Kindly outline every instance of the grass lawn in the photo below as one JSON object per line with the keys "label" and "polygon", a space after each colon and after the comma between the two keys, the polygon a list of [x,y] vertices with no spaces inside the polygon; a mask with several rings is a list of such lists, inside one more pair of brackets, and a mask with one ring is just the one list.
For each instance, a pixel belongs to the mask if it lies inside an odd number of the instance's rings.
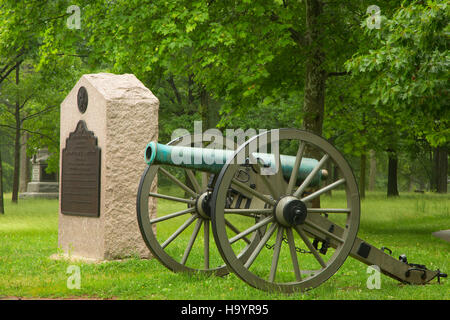
{"label": "grass lawn", "polygon": [[[381,275],[381,288],[370,290],[366,284],[368,277],[367,266],[349,257],[339,271],[319,287],[303,294],[285,295],[262,292],[247,285],[232,274],[222,278],[213,276],[176,274],[168,270],[155,259],[143,260],[135,258],[98,264],[78,263],[50,259],[50,255],[57,254],[58,202],[54,200],[21,200],[17,206],[6,200],[6,215],[0,215],[0,297],[67,298],[81,297],[88,298],[137,299],[231,299],[292,299],[296,300],[313,299],[427,299],[450,300],[450,279],[442,279],[441,284],[434,280],[430,284],[422,286],[403,285],[388,277]],[[450,273],[450,244],[432,236],[432,232],[444,229],[450,229],[450,199],[449,195],[423,194],[410,194],[404,193],[397,199],[386,199],[383,193],[369,193],[366,199],[362,201],[362,213],[359,237],[378,247],[386,246],[393,250],[394,257],[406,253],[409,262],[424,264],[430,269],[439,269],[443,272]],[[68,267],[75,264],[81,269],[81,289],[69,289],[67,283],[69,275]],[[159,200],[160,211],[167,204],[164,200]],[[340,195],[330,198],[323,197],[323,201],[331,202]],[[4,197],[9,200],[10,195]]]}

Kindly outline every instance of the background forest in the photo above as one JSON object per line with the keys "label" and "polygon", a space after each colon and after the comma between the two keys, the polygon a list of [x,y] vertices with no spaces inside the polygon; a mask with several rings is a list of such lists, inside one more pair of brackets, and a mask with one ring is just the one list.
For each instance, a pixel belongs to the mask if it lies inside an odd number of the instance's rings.
{"label": "background forest", "polygon": [[159,125],[161,142],[167,142],[176,128],[185,128],[191,131],[196,120],[203,120],[203,128],[266,128],[296,127],[310,130],[325,137],[344,153],[358,178],[361,196],[367,190],[384,190],[388,196],[397,196],[403,191],[429,191],[446,193],[448,181],[448,151],[450,143],[449,63],[449,0],[416,1],[358,0],[343,1],[321,0],[150,0],[146,1],[128,0],[28,1],[0,0],[0,193],[11,192],[13,202],[18,200],[18,193],[24,190],[30,178],[30,160],[39,148],[47,147],[52,154],[48,170],[57,172],[59,155],[59,105],[82,74],[104,72],[135,74],[160,100]]}

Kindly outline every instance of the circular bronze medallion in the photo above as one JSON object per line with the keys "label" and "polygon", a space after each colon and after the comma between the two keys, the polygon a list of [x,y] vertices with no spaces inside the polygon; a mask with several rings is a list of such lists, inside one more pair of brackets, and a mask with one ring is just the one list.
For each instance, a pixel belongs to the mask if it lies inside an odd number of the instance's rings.
{"label": "circular bronze medallion", "polygon": [[78,108],[81,113],[83,113],[86,111],[88,104],[88,96],[86,88],[82,86],[79,90],[77,96],[77,100]]}

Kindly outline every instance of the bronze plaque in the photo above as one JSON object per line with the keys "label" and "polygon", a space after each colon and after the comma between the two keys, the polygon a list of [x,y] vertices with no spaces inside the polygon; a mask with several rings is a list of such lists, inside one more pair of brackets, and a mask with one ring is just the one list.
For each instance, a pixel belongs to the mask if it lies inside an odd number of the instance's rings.
{"label": "bronze plaque", "polygon": [[94,217],[99,217],[100,211],[100,178],[101,150],[97,145],[97,139],[92,132],[88,130],[84,121],[80,120],[77,125],[76,130],[70,134],[66,141],[66,147],[62,152],[61,196],[61,211],[63,214],[72,215]]}
{"label": "bronze plaque", "polygon": [[88,96],[86,88],[82,86],[83,87],[80,87],[78,92],[77,95],[77,103],[80,113],[85,113],[88,105]]}

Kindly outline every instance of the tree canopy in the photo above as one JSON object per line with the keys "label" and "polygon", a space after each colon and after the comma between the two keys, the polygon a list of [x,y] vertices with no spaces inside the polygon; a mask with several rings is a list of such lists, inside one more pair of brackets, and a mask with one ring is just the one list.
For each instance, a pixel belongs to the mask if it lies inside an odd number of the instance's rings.
{"label": "tree canopy", "polygon": [[[363,163],[369,150],[375,150],[380,157],[386,152],[401,154],[409,153],[426,155],[431,148],[448,148],[450,136],[448,98],[448,1],[440,0],[416,1],[378,1],[375,7],[370,1],[280,0],[235,1],[165,0],[144,1],[132,0],[80,0],[76,5],[67,0],[24,1],[0,0],[0,99],[2,136],[12,137],[24,132],[32,133],[28,143],[30,152],[47,145],[54,154],[49,169],[57,171],[59,104],[82,73],[110,72],[135,74],[161,100],[160,125],[160,138],[166,142],[175,128],[192,129],[194,120],[202,120],[204,129],[214,127],[269,128],[286,127],[303,127],[328,138],[355,161]],[[23,104],[18,118],[12,113]],[[16,83],[15,74],[18,69],[20,80]]]}
{"label": "tree canopy", "polygon": [[391,118],[395,125],[407,127],[409,132],[427,140],[432,146],[445,145],[450,141],[449,75],[450,58],[448,52],[448,35],[450,31],[448,21],[450,7],[448,1],[437,0],[424,3],[420,1],[401,6],[392,17],[383,19],[381,30],[367,29],[366,35],[372,39],[372,45],[364,50],[357,53],[347,64],[348,69],[356,76],[367,77],[371,79],[369,91],[373,98],[373,105],[381,116]]}

